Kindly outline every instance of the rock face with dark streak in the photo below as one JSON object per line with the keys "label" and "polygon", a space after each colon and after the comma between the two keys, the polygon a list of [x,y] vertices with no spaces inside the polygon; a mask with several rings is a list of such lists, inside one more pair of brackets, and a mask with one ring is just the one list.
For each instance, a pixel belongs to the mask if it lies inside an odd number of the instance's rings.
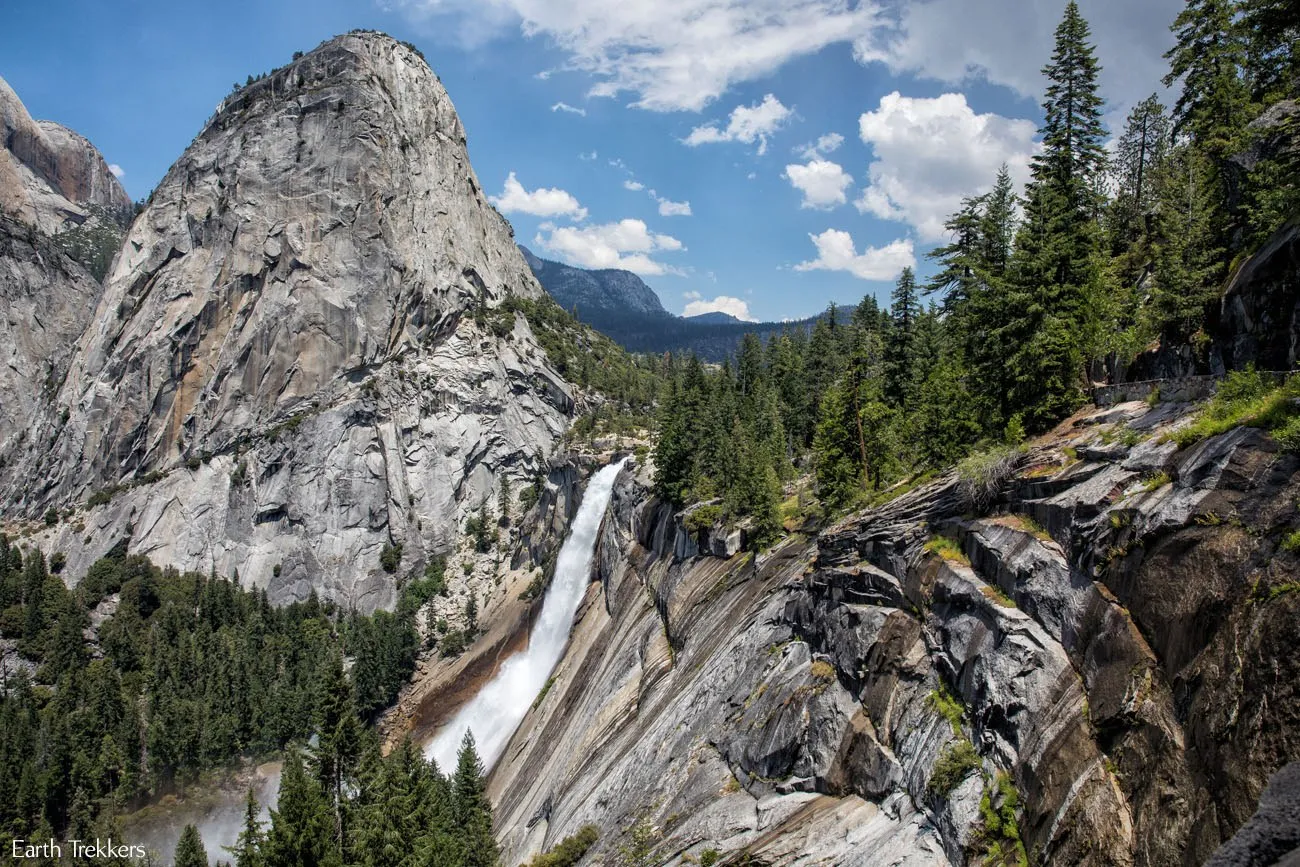
{"label": "rock face with dark streak", "polygon": [[[35,517],[49,508],[89,505],[84,514],[42,537],[43,548],[64,551],[73,578],[120,540],[159,563],[241,576],[245,584],[266,587],[275,603],[304,598],[311,590],[363,610],[393,603],[396,576],[379,568],[384,545],[403,546],[399,576],[455,544],[465,515],[494,499],[503,476],[518,490],[566,427],[573,401],[521,317],[501,308],[511,296],[537,297],[541,291],[516,247],[508,223],[487,203],[468,160],[463,128],[441,83],[415,50],[379,33],[354,33],[334,39],[228,98],[159,185],[127,236],[55,405],[30,427],[42,442],[0,471],[0,490],[7,513]],[[53,444],[46,433],[66,414]]]}
{"label": "rock face with dark streak", "polygon": [[[813,541],[792,537],[761,558],[702,556],[671,509],[646,498],[645,481],[624,480],[616,492],[600,546],[593,584],[551,689],[524,722],[490,779],[506,858],[517,864],[591,821],[603,828],[599,848],[613,854],[639,821],[656,827],[656,863],[681,863],[710,849],[760,864],[980,864],[996,844],[1007,854],[1015,846],[987,823],[988,809],[1008,806],[1031,864],[1199,866],[1252,817],[1272,773],[1300,757],[1300,559],[1280,544],[1297,526],[1300,462],[1259,431],[1242,427],[1180,451],[1160,436],[1186,419],[1187,407],[1130,402],[1077,419],[1030,449],[980,508],[952,475],[826,529]],[[974,762],[956,764],[946,792],[934,786],[962,742],[973,745]],[[951,539],[945,553],[926,544],[940,534]]]}
{"label": "rock face with dark streak", "polygon": [[1211,363],[1216,370],[1237,369],[1251,363],[1264,370],[1291,370],[1300,360],[1300,220],[1294,220],[1277,231],[1265,245],[1242,264],[1231,280],[1221,300],[1216,333],[1224,335],[1216,339]]}

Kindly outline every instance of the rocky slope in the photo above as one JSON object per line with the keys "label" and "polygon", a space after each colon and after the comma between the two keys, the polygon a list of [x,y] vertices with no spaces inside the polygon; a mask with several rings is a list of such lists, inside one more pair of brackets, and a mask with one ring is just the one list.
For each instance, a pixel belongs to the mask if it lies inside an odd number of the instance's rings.
{"label": "rocky slope", "polygon": [[9,514],[36,517],[51,507],[80,510],[39,539],[43,549],[64,551],[72,578],[119,541],[163,564],[239,575],[283,603],[312,591],[362,609],[392,604],[396,578],[379,567],[382,548],[401,545],[399,576],[456,543],[465,514],[494,499],[502,478],[523,484],[566,427],[573,400],[520,317],[498,309],[509,295],[536,297],[541,291],[511,238],[510,226],[489,205],[468,162],[463,128],[441,83],[416,51],[381,34],[357,32],[333,40],[230,96],[159,185],[128,235],[55,403],[28,427],[28,444],[0,473],[0,495]]}
{"label": "rocky slope", "polygon": [[6,214],[0,216],[0,407],[0,461],[7,462],[22,449],[29,421],[50,404],[64,378],[74,346],[84,330],[102,289],[82,267],[71,260],[47,237],[32,226]]}
{"label": "rocky slope", "polygon": [[950,475],[807,538],[796,535],[765,556],[709,557],[670,510],[646,498],[645,477],[625,476],[607,519],[596,576],[555,679],[508,747],[490,782],[508,864],[516,864],[592,821],[603,829],[595,852],[613,853],[639,832],[654,841],[653,863],[695,863],[711,848],[735,864],[976,864],[996,851],[1014,863],[1018,839],[1032,864],[1200,865],[1252,815],[1271,773],[1300,756],[1300,586],[1295,583],[1298,556],[1280,543],[1296,527],[1300,461],[1254,429],[1238,429],[1180,451],[1161,435],[1186,421],[1186,407],[1132,403],[1077,418],[991,474],[987,490]]}

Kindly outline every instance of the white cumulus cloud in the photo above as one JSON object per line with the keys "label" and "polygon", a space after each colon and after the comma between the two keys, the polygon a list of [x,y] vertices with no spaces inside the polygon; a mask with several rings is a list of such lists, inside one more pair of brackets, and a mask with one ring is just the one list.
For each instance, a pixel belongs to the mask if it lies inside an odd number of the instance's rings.
{"label": "white cumulus cloud", "polygon": [[536,245],[559,256],[571,264],[589,268],[620,268],[644,275],[657,275],[680,272],[650,256],[655,253],[680,251],[684,249],[680,241],[671,236],[652,232],[642,220],[624,219],[615,223],[579,227],[544,224],[534,240]]}
{"label": "white cumulus cloud", "polygon": [[117,164],[108,164],[108,168],[111,174],[120,179],[125,176],[125,171]]}
{"label": "white cumulus cloud", "polygon": [[787,165],[785,175],[791,184],[803,194],[802,208],[830,209],[847,202],[846,192],[853,182],[851,176],[839,165],[831,161],[820,159],[812,159],[808,163]]}
{"label": "white cumulus cloud", "polygon": [[700,110],[735,84],[765,78],[793,58],[814,54],[827,46],[863,40],[882,21],[875,0],[575,0],[390,0],[389,5],[403,9],[420,24],[433,15],[448,14],[460,17],[461,29],[472,36],[490,27],[503,31],[515,24],[526,37],[542,38],[567,55],[566,69],[588,73],[595,80],[589,92],[597,97],[633,93],[633,106],[657,111]]}
{"label": "white cumulus cloud", "polygon": [[1028,179],[1028,164],[1035,150],[1036,125],[1029,120],[1013,119],[990,113],[976,115],[961,93],[947,93],[935,98],[905,98],[896,91],[881,98],[878,109],[862,114],[859,124],[861,140],[872,148],[875,159],[868,168],[868,184],[855,204],[862,211],[886,219],[902,221],[914,227],[923,241],[939,240],[945,236],[943,222],[959,207],[962,197],[990,189],[998,169],[1005,161],[1017,183]]}
{"label": "white cumulus cloud", "polygon": [[691,147],[706,143],[727,142],[736,141],[751,144],[757,141],[760,156],[766,152],[767,138],[784,124],[793,111],[781,103],[774,95],[769,93],[758,103],[751,106],[739,105],[731,113],[725,128],[719,128],[715,123],[695,127],[683,142]]}
{"label": "white cumulus cloud", "polygon": [[514,172],[510,172],[505,182],[504,189],[500,196],[490,198],[491,202],[503,213],[521,213],[545,217],[564,216],[576,221],[583,221],[588,213],[571,194],[559,188],[539,188],[530,192],[518,181]]}
{"label": "white cumulus cloud", "polygon": [[754,322],[759,321],[750,314],[747,302],[741,299],[730,296],[720,295],[712,299],[703,299],[697,293],[693,293],[697,299],[688,302],[683,311],[683,316],[689,317],[714,312],[719,312],[731,315],[737,319],[748,322]]}
{"label": "white cumulus cloud", "polygon": [[574,114],[586,117],[586,110],[581,108],[570,105],[562,101],[560,101],[551,106],[552,113],[557,111]]}
{"label": "white cumulus cloud", "polygon": [[625,180],[623,183],[623,187],[628,190],[638,192],[644,190],[644,184],[634,180]]}
{"label": "white cumulus cloud", "polygon": [[820,234],[809,236],[818,251],[817,259],[794,265],[794,271],[826,270],[847,272],[860,279],[881,281],[894,279],[906,267],[914,267],[916,263],[912,241],[908,239],[898,239],[880,248],[869,247],[859,254],[850,233],[840,230],[828,229]]}

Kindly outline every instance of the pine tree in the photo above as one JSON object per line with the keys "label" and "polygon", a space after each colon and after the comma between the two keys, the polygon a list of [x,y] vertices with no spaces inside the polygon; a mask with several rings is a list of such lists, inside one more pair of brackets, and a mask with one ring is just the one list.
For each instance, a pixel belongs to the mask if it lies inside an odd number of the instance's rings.
{"label": "pine tree", "polygon": [[941,298],[941,309],[951,315],[963,310],[979,288],[981,226],[987,196],[973,196],[964,198],[958,211],[948,218],[944,227],[951,239],[950,243],[930,251],[926,256],[939,264],[940,269],[927,283],[924,290],[926,294],[939,293]]}
{"label": "pine tree", "polygon": [[915,362],[915,344],[916,324],[921,312],[914,273],[910,267],[905,266],[892,292],[890,315],[891,324],[888,335],[885,395],[896,405],[906,408]]}
{"label": "pine tree", "polygon": [[993,188],[985,198],[978,229],[979,246],[976,258],[978,276],[985,290],[1005,279],[1012,254],[1017,225],[1017,197],[1009,168],[1004,162],[996,176]]}
{"label": "pine tree", "polygon": [[1032,163],[1033,179],[1026,192],[1025,221],[1017,236],[1009,292],[1002,306],[1007,318],[993,329],[999,344],[1013,352],[1007,361],[1010,375],[1007,415],[1022,412],[1028,424],[1040,430],[1072,411],[1081,399],[1087,354],[1098,346],[1101,338],[1097,309],[1102,290],[1096,221],[1098,206],[1096,181],[1106,162],[1102,145],[1101,100],[1095,89],[1099,67],[1088,42],[1089,30],[1075,3],[1070,1],[1056,33],[1056,48],[1044,73],[1051,80],[1044,103],[1043,149]]}
{"label": "pine tree", "polygon": [[1112,166],[1115,194],[1109,212],[1113,252],[1118,254],[1149,232],[1145,222],[1155,209],[1158,172],[1171,144],[1171,126],[1165,108],[1156,95],[1152,95],[1136,106],[1129,114],[1124,131],[1118,141]]}
{"label": "pine tree", "polygon": [[[1201,181],[1208,188],[1207,203],[1210,207],[1208,248],[1229,250],[1238,244],[1243,215],[1230,206],[1230,159],[1241,147],[1243,129],[1254,113],[1243,69],[1247,62],[1247,42],[1237,18],[1238,0],[1190,0],[1172,25],[1177,44],[1164,55],[1170,60],[1170,71],[1163,81],[1167,87],[1181,81],[1181,92],[1173,110],[1173,133],[1187,136],[1207,159]],[[1212,279],[1216,281],[1226,275],[1226,266],[1215,267]]]}
{"label": "pine tree", "polygon": [[1292,0],[1245,0],[1241,4],[1243,15],[1241,25],[1248,38],[1247,72],[1257,101],[1268,103],[1300,92],[1300,7]]}
{"label": "pine tree", "polygon": [[1181,92],[1173,110],[1173,132],[1190,134],[1215,163],[1222,163],[1234,150],[1237,133],[1249,119],[1249,94],[1241,73],[1247,56],[1246,40],[1236,19],[1238,0],[1189,0],[1172,25],[1177,43],[1164,55],[1170,62],[1170,70],[1163,82],[1168,88],[1181,81]]}
{"label": "pine tree", "polygon": [[187,824],[184,829],[177,844],[174,856],[174,867],[208,867],[207,855],[197,828],[191,824]]}
{"label": "pine tree", "polygon": [[465,864],[469,867],[495,867],[500,853],[493,836],[491,807],[486,795],[484,779],[485,771],[479,759],[472,733],[467,730],[459,751],[456,771],[453,782],[453,803],[454,815],[466,848]]}
{"label": "pine tree", "polygon": [[244,821],[244,825],[237,839],[236,845],[227,849],[234,859],[234,867],[262,867],[261,850],[264,839],[261,822],[258,817],[260,809],[251,786],[247,793]]}
{"label": "pine tree", "polygon": [[333,816],[333,839],[336,846],[343,848],[345,841],[344,806],[346,776],[354,766],[359,752],[360,727],[352,685],[344,671],[341,651],[335,650],[324,659],[317,681],[315,718],[318,744],[315,752],[317,779]]}
{"label": "pine tree", "polygon": [[918,388],[916,404],[912,421],[913,438],[921,453],[920,457],[922,464],[936,468],[947,467],[959,461],[982,434],[982,427],[974,399],[966,383],[959,360],[952,355],[947,355],[938,362]]}
{"label": "pine tree", "polygon": [[284,761],[277,807],[271,811],[271,825],[266,840],[263,864],[267,867],[320,867],[341,862],[337,852],[332,845],[334,826],[330,812],[317,784],[305,773],[300,754],[295,750],[290,750]]}

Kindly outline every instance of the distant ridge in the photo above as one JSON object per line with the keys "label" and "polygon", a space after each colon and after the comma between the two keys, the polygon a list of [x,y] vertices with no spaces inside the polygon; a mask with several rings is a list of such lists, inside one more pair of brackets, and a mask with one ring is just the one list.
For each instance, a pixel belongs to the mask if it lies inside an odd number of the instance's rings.
{"label": "distant ridge", "polygon": [[734,353],[746,332],[764,337],[799,328],[810,328],[816,317],[794,322],[746,322],[719,311],[687,317],[672,314],[664,308],[657,294],[637,274],[621,269],[585,269],[540,258],[521,245],[520,250],[541,286],[566,310],[574,311],[580,320],[605,334],[633,352],[693,352],[708,361],[720,361]]}

